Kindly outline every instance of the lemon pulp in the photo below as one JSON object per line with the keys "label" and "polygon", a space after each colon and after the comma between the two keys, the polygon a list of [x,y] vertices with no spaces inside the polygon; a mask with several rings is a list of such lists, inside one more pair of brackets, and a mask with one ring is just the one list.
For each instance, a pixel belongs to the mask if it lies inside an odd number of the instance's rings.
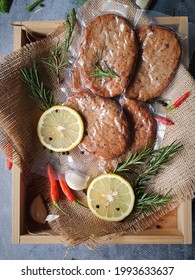
{"label": "lemon pulp", "polygon": [[78,113],[74,110],[66,106],[58,105],[52,107],[44,112],[41,116],[38,123],[37,132],[39,139],[43,146],[53,151],[58,152],[64,152],[69,151],[76,147],[81,141],[83,137],[84,129],[83,121]]}
{"label": "lemon pulp", "polygon": [[97,177],[90,183],[87,193],[87,199],[89,208],[95,216],[103,220],[110,221],[121,221],[130,214],[133,209],[135,198],[134,192],[131,186],[128,182],[118,175],[114,174],[105,174]]}

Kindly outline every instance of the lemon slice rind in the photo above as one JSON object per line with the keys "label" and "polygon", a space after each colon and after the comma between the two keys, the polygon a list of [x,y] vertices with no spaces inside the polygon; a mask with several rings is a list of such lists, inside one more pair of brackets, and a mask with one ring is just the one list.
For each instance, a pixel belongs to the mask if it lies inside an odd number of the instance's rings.
{"label": "lemon slice rind", "polygon": [[[39,120],[37,128],[37,134],[42,145],[48,149],[57,152],[65,152],[70,151],[79,145],[83,137],[84,131],[84,126],[83,121],[80,115],[73,109],[67,106],[60,105],[56,105],[51,107],[42,114]],[[55,114],[56,111],[56,116]]]}
{"label": "lemon slice rind", "polygon": [[[130,184],[124,179],[120,176],[116,174],[104,174],[95,178],[90,184],[88,188],[87,194],[87,198],[88,206],[91,211],[96,217],[106,221],[117,222],[121,221],[129,215],[132,211],[134,206],[135,198],[134,192]],[[114,181],[116,184],[116,186],[113,186]]]}

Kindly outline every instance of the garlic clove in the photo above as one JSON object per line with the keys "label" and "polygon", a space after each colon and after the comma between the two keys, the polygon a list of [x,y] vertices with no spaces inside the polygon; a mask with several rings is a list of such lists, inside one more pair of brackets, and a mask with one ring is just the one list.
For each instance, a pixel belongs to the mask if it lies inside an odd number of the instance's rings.
{"label": "garlic clove", "polygon": [[65,173],[65,178],[67,183],[70,188],[77,191],[82,190],[87,188],[87,184],[90,177],[86,175],[74,170],[68,169]]}
{"label": "garlic clove", "polygon": [[33,200],[30,206],[30,215],[33,220],[39,223],[44,224],[46,223],[47,211],[45,206],[43,202],[43,200],[40,194],[33,199]]}

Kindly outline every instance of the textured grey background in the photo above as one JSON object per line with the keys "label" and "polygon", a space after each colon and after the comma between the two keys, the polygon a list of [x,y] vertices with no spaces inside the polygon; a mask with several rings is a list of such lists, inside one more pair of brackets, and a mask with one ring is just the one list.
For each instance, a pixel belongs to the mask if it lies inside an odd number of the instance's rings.
{"label": "textured grey background", "polygon": [[[8,172],[5,167],[5,161],[2,155],[0,155],[0,205],[1,209],[0,214],[0,259],[24,259],[28,260],[43,259],[84,259],[96,259],[100,260],[107,259],[122,259],[126,260],[149,259],[195,259],[195,208],[193,204],[193,245],[107,245],[101,246],[94,250],[90,250],[85,246],[81,245],[73,248],[62,245],[13,245],[11,236],[12,228],[12,205],[11,172]],[[26,6],[32,3],[34,0],[14,0],[9,14],[0,14],[0,56],[11,53],[13,46],[13,35],[12,28],[9,23],[16,21],[25,21],[29,20],[32,14],[25,10]],[[190,56],[195,48],[195,25],[195,0],[154,0],[151,6],[151,10],[170,15],[184,15],[189,17],[190,45]],[[69,9],[76,6],[73,0],[58,0],[54,1],[50,0],[44,0],[45,8],[32,16],[34,20],[51,20],[64,19]]]}

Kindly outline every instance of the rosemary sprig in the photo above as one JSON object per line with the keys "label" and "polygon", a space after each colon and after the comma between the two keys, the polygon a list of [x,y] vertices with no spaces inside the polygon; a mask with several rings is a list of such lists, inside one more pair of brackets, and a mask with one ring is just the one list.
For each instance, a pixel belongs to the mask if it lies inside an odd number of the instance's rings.
{"label": "rosemary sprig", "polygon": [[180,152],[181,151],[183,147],[181,144],[177,143],[174,141],[173,143],[167,146],[160,149],[154,150],[152,146],[152,148],[146,148],[140,152],[135,154],[131,153],[125,163],[119,164],[119,162],[114,170],[114,173],[125,175],[125,173],[132,175],[134,177],[134,184],[132,185],[139,186],[143,186],[147,185],[147,184],[153,176],[157,175],[161,168],[170,161],[172,160],[176,153]]}
{"label": "rosemary sprig", "polygon": [[173,159],[175,155],[183,149],[183,145],[182,145],[178,143],[174,142],[170,145],[157,150],[154,150],[151,157],[150,157],[142,167],[139,173],[139,175],[136,181],[136,186],[138,187],[147,185],[151,178],[152,177],[158,174],[162,167]]}
{"label": "rosemary sprig", "polygon": [[114,71],[109,68],[106,62],[107,61],[103,61],[104,65],[104,69],[99,66],[99,62],[95,63],[93,63],[94,68],[95,66],[96,71],[90,74],[89,76],[92,77],[99,77],[101,79],[111,77],[109,78],[114,78],[119,77]]}
{"label": "rosemary sprig", "polygon": [[57,43],[54,49],[51,51],[50,56],[42,60],[43,62],[43,63],[47,64],[50,68],[53,74],[57,77],[59,77],[60,73],[60,70],[64,68],[68,63],[69,59],[67,55],[61,50],[64,48]]}
{"label": "rosemary sprig", "polygon": [[59,79],[60,74],[60,70],[64,68],[68,63],[69,61],[68,52],[71,42],[72,36],[76,22],[76,13],[74,9],[70,10],[72,11],[69,11],[66,21],[66,32],[64,42],[61,44],[57,43],[53,49],[48,57],[43,59],[42,61],[49,66],[55,76]]}
{"label": "rosemary sprig", "polygon": [[66,21],[66,32],[64,45],[64,49],[65,53],[67,52],[70,46],[71,42],[71,40],[74,29],[76,22],[76,14],[75,9],[73,9],[69,11]]}
{"label": "rosemary sprig", "polygon": [[50,91],[44,86],[43,82],[41,82],[38,73],[38,67],[36,63],[34,62],[32,68],[25,68],[21,69],[22,79],[29,87],[31,91],[29,96],[38,103],[39,107],[44,111],[48,109],[54,105],[53,101],[53,97]]}
{"label": "rosemary sprig", "polygon": [[145,147],[143,150],[137,153],[130,153],[125,163],[118,163],[115,168],[113,172],[118,174],[125,178],[128,182],[129,181],[132,186],[136,186],[135,181],[139,176],[138,166],[139,167],[145,164],[145,160],[149,158],[153,155],[153,148],[154,147],[150,148]]}
{"label": "rosemary sprig", "polygon": [[134,165],[139,166],[137,165],[142,165],[144,164],[144,160],[148,159],[148,157],[152,156],[154,151],[152,146],[152,148],[145,148],[141,151],[137,153],[130,153],[126,161],[127,162],[125,162],[121,164],[118,163],[114,170],[114,173],[124,172],[128,172],[133,170],[131,168],[133,164]]}
{"label": "rosemary sprig", "polygon": [[154,206],[164,206],[171,201],[172,197],[168,193],[164,196],[157,192],[151,193],[147,192],[147,187],[151,179],[161,171],[165,164],[167,164],[173,159],[175,155],[181,151],[183,147],[181,144],[174,141],[171,145],[155,150],[152,148],[147,149],[147,148],[140,152],[135,154],[130,154],[126,162],[122,164],[117,164],[114,173],[118,174],[123,177],[130,182],[134,189],[136,197],[136,200],[133,212],[133,216],[138,214],[142,212],[152,212]]}
{"label": "rosemary sprig", "polygon": [[152,207],[155,206],[159,206],[157,207],[164,206],[169,202],[172,200],[172,196],[169,195],[169,192],[166,194],[164,196],[158,193],[153,193],[143,192],[138,198],[136,204],[136,211],[141,212],[147,212],[152,213],[153,211]]}
{"label": "rosemary sprig", "polygon": [[134,208],[130,216],[129,217],[130,220],[135,220],[140,214],[145,212],[146,213],[153,214],[156,209],[156,207],[162,207],[167,205],[173,198],[168,192],[164,195],[163,195],[159,193],[150,193],[146,191],[140,193],[139,197],[137,194]]}

